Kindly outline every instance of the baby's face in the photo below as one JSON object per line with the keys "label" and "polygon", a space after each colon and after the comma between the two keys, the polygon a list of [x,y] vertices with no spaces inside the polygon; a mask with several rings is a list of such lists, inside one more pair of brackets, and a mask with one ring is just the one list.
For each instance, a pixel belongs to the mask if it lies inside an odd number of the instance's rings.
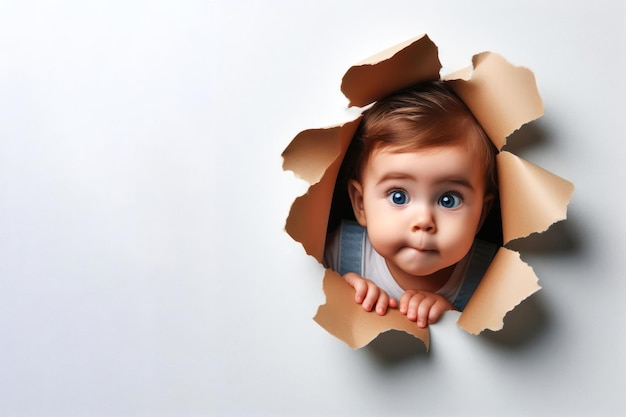
{"label": "baby's face", "polygon": [[[365,165],[360,182],[355,182],[355,196],[353,203],[359,222],[366,227],[372,245],[387,261],[392,275],[427,276],[458,262],[468,253],[480,225],[485,201],[485,181],[484,172],[471,153],[458,146],[448,146],[409,152],[397,152],[387,149],[375,150]],[[358,214],[360,203],[363,214]]]}

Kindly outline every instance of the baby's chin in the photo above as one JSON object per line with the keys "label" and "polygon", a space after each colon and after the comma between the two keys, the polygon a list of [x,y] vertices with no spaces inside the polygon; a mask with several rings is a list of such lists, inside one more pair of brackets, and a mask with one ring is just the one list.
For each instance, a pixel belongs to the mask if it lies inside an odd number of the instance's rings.
{"label": "baby's chin", "polygon": [[424,278],[433,277],[437,275],[441,272],[453,265],[435,264],[426,264],[414,265],[402,263],[392,263],[392,267],[397,271],[401,272],[409,276],[412,276],[418,278]]}
{"label": "baby's chin", "polygon": [[396,267],[408,274],[419,276],[429,275],[448,266],[441,262],[441,256],[436,250],[421,250],[410,248],[403,248],[393,257],[392,262]]}
{"label": "baby's chin", "polygon": [[404,270],[408,273],[422,271],[423,273],[414,275],[428,275],[457,264],[469,253],[469,249],[464,253],[461,251],[442,251],[435,249],[430,250],[426,249],[422,250],[409,247],[402,247],[393,257],[393,261],[399,268]]}
{"label": "baby's chin", "polygon": [[446,267],[441,268],[397,268],[407,275],[412,276],[416,278],[435,278],[436,275],[446,269]]}

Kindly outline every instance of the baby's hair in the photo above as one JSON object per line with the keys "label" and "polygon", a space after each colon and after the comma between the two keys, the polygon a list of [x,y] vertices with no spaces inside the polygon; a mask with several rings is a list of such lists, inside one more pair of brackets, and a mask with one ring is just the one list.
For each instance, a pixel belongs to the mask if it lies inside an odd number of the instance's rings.
{"label": "baby's hair", "polygon": [[433,147],[453,145],[462,146],[476,157],[476,161],[484,168],[487,193],[493,193],[497,190],[496,167],[495,157],[497,150],[469,109],[447,83],[440,81],[434,81],[415,85],[395,93],[377,102],[363,113],[363,117],[352,141],[346,159],[345,174],[352,178],[359,179],[362,169],[373,152],[382,148],[388,148],[399,152],[420,150]]}

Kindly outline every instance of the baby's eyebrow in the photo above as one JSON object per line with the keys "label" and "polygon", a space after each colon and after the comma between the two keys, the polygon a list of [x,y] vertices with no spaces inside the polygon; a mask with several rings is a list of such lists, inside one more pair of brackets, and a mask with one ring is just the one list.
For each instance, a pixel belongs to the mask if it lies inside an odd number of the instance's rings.
{"label": "baby's eyebrow", "polygon": [[[457,185],[474,191],[474,187],[469,179],[465,177],[444,177],[434,180],[435,184],[450,184]],[[403,180],[418,181],[413,176],[403,172],[388,172],[376,182],[379,184],[381,184],[387,181],[399,180]]]}
{"label": "baby's eyebrow", "polygon": [[406,173],[400,172],[387,172],[382,177],[378,178],[375,182],[376,185],[383,185],[387,183],[398,181],[407,182],[405,181],[413,182],[417,181],[415,177]]}
{"label": "baby's eyebrow", "polygon": [[380,178],[378,182],[381,183],[390,180],[405,179],[414,180],[414,177],[406,173],[402,172],[388,172]]}
{"label": "baby's eyebrow", "polygon": [[472,184],[469,180],[469,179],[462,177],[453,177],[449,178],[444,178],[439,181],[437,181],[437,183],[446,184],[455,184],[469,189],[474,190],[474,186]]}

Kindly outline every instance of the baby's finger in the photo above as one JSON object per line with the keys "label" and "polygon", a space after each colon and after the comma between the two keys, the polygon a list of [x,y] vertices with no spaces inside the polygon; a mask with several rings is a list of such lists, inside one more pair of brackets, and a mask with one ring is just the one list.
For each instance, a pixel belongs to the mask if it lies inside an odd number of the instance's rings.
{"label": "baby's finger", "polygon": [[430,309],[428,316],[428,324],[432,324],[438,321],[442,314],[449,309],[447,306],[446,302],[441,300],[437,300]]}
{"label": "baby's finger", "polygon": [[386,314],[387,309],[389,305],[389,301],[390,301],[389,297],[385,291],[380,290],[380,295],[379,293],[378,299],[376,303],[376,313],[381,316]]}
{"label": "baby's finger", "polygon": [[371,311],[373,307],[377,304],[379,297],[380,291],[376,285],[369,281],[365,281],[366,293],[365,297],[362,302],[362,306],[365,311]]}
{"label": "baby's finger", "polygon": [[436,299],[431,297],[425,297],[421,302],[417,310],[417,324],[419,328],[424,328],[428,325],[429,321],[429,315],[432,308],[436,301]]}
{"label": "baby's finger", "polygon": [[415,293],[410,291],[407,291],[402,294],[400,301],[399,309],[401,313],[406,315],[408,311],[409,302]]}
{"label": "baby's finger", "polygon": [[413,321],[417,321],[418,317],[418,309],[422,301],[425,297],[425,295],[421,293],[417,293],[412,296],[408,302],[406,315],[409,320]]}
{"label": "baby's finger", "polygon": [[355,301],[360,304],[363,302],[367,293],[367,284],[364,279],[359,276],[358,274],[350,272],[351,273],[346,273],[343,277],[348,284],[352,286],[355,290]]}

